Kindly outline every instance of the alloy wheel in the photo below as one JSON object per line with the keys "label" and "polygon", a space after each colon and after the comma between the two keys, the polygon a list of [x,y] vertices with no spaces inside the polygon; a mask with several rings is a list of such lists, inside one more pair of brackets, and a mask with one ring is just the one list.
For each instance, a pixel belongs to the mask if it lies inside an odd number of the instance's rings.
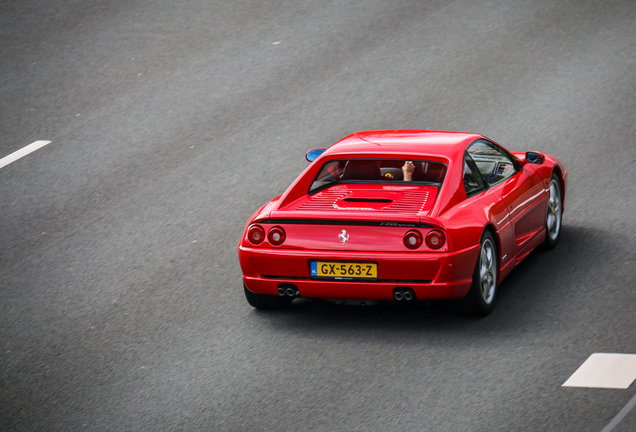
{"label": "alloy wheel", "polygon": [[487,238],[482,245],[480,253],[480,284],[482,297],[485,303],[488,304],[492,303],[495,293],[497,278],[497,265],[495,248],[491,240]]}

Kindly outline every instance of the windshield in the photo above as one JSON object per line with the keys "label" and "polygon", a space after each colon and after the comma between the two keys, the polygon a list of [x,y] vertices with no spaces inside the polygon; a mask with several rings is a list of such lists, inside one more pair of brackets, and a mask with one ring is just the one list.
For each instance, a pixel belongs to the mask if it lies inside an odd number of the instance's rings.
{"label": "windshield", "polygon": [[368,183],[398,183],[413,182],[423,184],[431,184],[442,185],[447,166],[441,163],[419,160],[390,159],[386,160],[352,159],[343,160],[336,160],[325,163],[312,184],[309,191],[310,193],[337,183],[359,182]]}

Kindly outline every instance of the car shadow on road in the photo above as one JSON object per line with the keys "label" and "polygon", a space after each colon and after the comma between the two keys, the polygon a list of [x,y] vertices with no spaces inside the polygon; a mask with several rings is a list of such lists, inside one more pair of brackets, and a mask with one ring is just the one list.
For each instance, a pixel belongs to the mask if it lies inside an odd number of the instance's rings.
{"label": "car shadow on road", "polygon": [[326,301],[307,299],[296,299],[289,309],[274,311],[254,311],[260,321],[273,327],[292,332],[310,332],[343,329],[359,329],[362,333],[375,331],[403,333],[465,332],[490,334],[495,331],[499,335],[514,334],[520,330],[536,330],[537,326],[549,331],[549,325],[557,325],[559,313],[573,303],[572,299],[592,266],[598,266],[598,256],[609,257],[618,252],[615,241],[602,230],[576,226],[564,226],[559,245],[553,250],[536,250],[526,257],[500,285],[495,310],[487,317],[471,317],[459,312],[456,301],[423,301],[410,305],[388,302],[374,306],[344,305]]}

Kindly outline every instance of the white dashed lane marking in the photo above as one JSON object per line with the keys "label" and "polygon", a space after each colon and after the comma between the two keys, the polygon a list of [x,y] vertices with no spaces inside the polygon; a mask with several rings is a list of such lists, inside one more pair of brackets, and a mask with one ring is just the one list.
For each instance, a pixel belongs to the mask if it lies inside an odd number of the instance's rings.
{"label": "white dashed lane marking", "polygon": [[[627,389],[636,379],[636,354],[623,354],[595,353],[590,356],[562,386],[567,387],[602,388],[621,389]],[[636,405],[636,396],[634,396],[601,432],[611,432]]]}
{"label": "white dashed lane marking", "polygon": [[43,147],[52,141],[39,140],[34,142],[31,144],[1,159],[0,160],[0,169],[21,158]]}
{"label": "white dashed lane marking", "polygon": [[611,388],[618,389],[627,389],[636,378],[636,354],[620,354],[596,353],[591,355],[567,381],[563,385],[563,387]]}

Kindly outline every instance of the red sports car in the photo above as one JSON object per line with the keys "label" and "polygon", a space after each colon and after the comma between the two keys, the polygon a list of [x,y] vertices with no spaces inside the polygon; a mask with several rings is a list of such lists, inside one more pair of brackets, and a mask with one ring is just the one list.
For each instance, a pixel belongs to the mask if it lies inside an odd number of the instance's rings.
{"label": "red sports car", "polygon": [[536,152],[510,152],[486,137],[471,133],[403,130],[358,132],[347,137],[328,148],[309,151],[306,157],[312,163],[283,194],[263,206],[250,217],[238,249],[247,301],[255,308],[285,308],[297,297],[363,302],[385,300],[408,302],[427,299],[461,299],[472,313],[483,316],[492,310],[498,283],[537,246],[555,247],[559,239],[568,172],[556,158]]}

